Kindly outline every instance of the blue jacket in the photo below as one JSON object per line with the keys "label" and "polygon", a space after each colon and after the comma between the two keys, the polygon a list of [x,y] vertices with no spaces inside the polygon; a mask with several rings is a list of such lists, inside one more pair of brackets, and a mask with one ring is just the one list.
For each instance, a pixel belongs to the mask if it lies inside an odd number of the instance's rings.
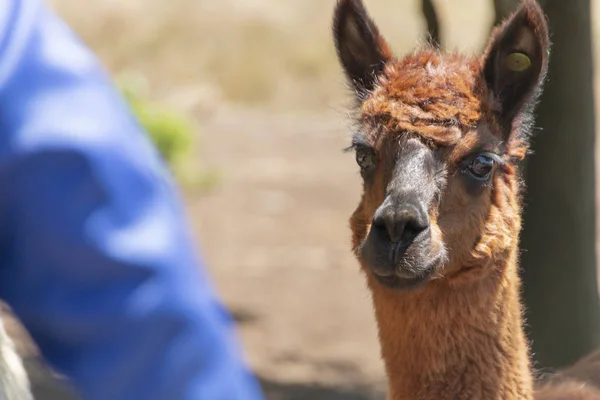
{"label": "blue jacket", "polygon": [[262,398],[257,382],[244,366],[230,316],[219,302],[195,252],[178,192],[157,152],[132,115],[95,57],[41,0],[1,0],[0,5],[0,296],[11,305],[53,368],[69,377],[83,398],[105,400],[225,400]]}

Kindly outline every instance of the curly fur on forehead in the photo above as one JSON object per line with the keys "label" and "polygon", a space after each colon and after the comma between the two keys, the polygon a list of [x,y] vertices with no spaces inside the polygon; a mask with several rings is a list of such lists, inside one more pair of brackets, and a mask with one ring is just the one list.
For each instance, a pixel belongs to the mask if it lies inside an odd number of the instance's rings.
{"label": "curly fur on forehead", "polygon": [[361,105],[361,121],[368,125],[384,126],[387,132],[415,132],[442,146],[455,145],[464,133],[477,127],[482,119],[491,120],[489,111],[493,105],[489,99],[486,87],[482,79],[481,65],[478,59],[473,59],[457,54],[442,54],[432,49],[426,49],[407,56],[400,60],[388,63],[385,68],[371,94]]}

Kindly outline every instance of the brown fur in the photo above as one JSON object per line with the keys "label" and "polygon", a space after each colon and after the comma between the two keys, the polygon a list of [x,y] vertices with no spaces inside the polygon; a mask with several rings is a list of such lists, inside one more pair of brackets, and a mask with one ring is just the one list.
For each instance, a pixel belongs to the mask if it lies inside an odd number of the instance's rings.
{"label": "brown fur", "polygon": [[600,350],[597,351],[582,359],[570,367],[562,371],[559,375],[559,377],[564,377],[564,379],[577,379],[586,382],[600,390]]}
{"label": "brown fur", "polygon": [[[456,54],[443,54],[427,47],[398,60],[392,59],[388,46],[375,28],[371,30],[377,36],[369,43],[378,43],[380,56],[385,64],[365,93],[359,83],[354,86],[360,98],[357,121],[361,139],[374,149],[381,163],[371,183],[365,185],[361,201],[350,220],[353,248],[365,273],[372,296],[379,332],[381,351],[389,381],[389,398],[393,400],[470,399],[526,400],[535,397],[527,344],[522,325],[523,313],[519,296],[518,247],[521,224],[520,185],[517,162],[525,156],[528,146],[529,113],[539,92],[547,67],[548,32],[539,7],[533,0],[525,0],[517,16],[529,22],[530,33],[512,29],[508,21],[494,32],[487,50],[481,58],[469,58]],[[441,203],[429,210],[433,242],[448,249],[448,258],[442,269],[425,286],[409,291],[396,291],[380,284],[360,255],[359,247],[369,233],[374,213],[384,200],[392,166],[388,164],[406,136],[417,137],[443,158],[446,182]],[[509,104],[517,110],[512,115],[503,96],[497,96],[502,87],[490,87],[485,67],[505,37],[518,37],[517,45],[528,49],[533,56],[532,73],[539,74],[539,80],[516,82],[523,91],[522,101]],[[495,170],[491,183],[478,194],[470,193],[460,173],[460,160],[475,150],[490,150],[502,155],[504,163]],[[596,399],[599,393],[591,387],[566,379],[541,386],[536,399]],[[347,65],[364,43],[344,48],[340,38],[356,32],[344,28],[344,19],[350,7],[365,12],[359,0],[340,0],[334,25],[340,58]],[[498,82],[512,84],[513,75],[508,74]],[[350,79],[369,75],[349,74]]]}
{"label": "brown fur", "polygon": [[536,391],[535,398],[541,400],[596,400],[600,399],[600,390],[590,386],[588,383],[581,381],[568,381],[563,383],[548,385],[544,385]]}
{"label": "brown fur", "polygon": [[545,400],[577,400],[600,399],[600,350],[585,357],[569,367],[552,376],[544,382],[540,382],[540,386],[536,392],[536,399]]}

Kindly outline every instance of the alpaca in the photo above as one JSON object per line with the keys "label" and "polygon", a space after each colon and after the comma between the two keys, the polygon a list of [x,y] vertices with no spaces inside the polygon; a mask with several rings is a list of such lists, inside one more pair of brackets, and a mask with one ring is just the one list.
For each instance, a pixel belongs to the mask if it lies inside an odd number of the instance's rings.
{"label": "alpaca", "polygon": [[[524,0],[517,11],[493,32],[483,56],[468,57],[425,47],[397,60],[360,0],[337,0],[333,28],[337,55],[356,98],[356,112],[351,150],[355,152],[363,181],[362,199],[350,219],[353,250],[363,270],[371,292],[388,383],[389,400],[470,399],[533,400],[534,380],[526,338],[523,331],[518,268],[518,246],[521,218],[519,163],[527,154],[532,114],[546,75],[550,47],[547,25],[542,11],[534,0]],[[558,399],[600,399],[600,392],[584,383],[565,380],[544,384],[534,398]]]}

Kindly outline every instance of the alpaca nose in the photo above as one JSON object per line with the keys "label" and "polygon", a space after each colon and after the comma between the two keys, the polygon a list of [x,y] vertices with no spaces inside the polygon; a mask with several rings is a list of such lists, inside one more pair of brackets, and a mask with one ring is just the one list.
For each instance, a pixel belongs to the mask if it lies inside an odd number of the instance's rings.
{"label": "alpaca nose", "polygon": [[409,204],[405,204],[398,207],[385,207],[377,211],[373,219],[372,227],[387,235],[393,243],[399,243],[406,246],[412,243],[419,234],[429,228],[429,216],[423,209],[417,205]]}

